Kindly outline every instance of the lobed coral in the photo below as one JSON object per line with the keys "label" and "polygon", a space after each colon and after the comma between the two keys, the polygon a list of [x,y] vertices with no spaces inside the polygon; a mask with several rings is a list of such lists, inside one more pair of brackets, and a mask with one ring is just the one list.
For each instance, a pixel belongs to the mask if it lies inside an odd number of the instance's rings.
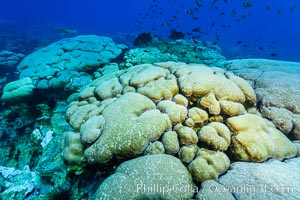
{"label": "lobed coral", "polygon": [[15,70],[15,68],[19,62],[23,59],[24,55],[19,53],[15,53],[10,51],[1,50],[3,51],[0,51],[0,71],[4,71]]}
{"label": "lobed coral", "polygon": [[[296,155],[293,144],[279,131],[269,125],[265,125],[265,120],[260,116],[246,113],[255,113],[256,99],[255,93],[247,81],[238,77],[219,68],[212,68],[199,64],[190,64],[170,62],[164,62],[153,65],[147,64],[134,66],[128,69],[105,75],[95,80],[80,91],[69,105],[66,115],[66,119],[73,128],[83,144],[84,159],[88,164],[107,163],[114,158],[133,158],[146,154],[170,154],[179,157],[196,180],[201,181],[209,179],[215,179],[229,168],[230,161],[225,153],[228,148],[236,160],[258,161],[259,162],[271,157],[280,159]],[[253,146],[269,146],[272,138],[275,142],[276,152],[267,152],[262,157],[260,151],[249,153],[247,159],[242,154]],[[245,123],[251,133],[250,138],[243,131],[248,131],[244,128],[239,129],[239,123]],[[254,138],[260,138],[263,133],[267,136],[263,140]],[[250,115],[250,119],[240,122],[240,119],[248,119]],[[251,123],[252,117],[255,123]],[[237,143],[242,140],[243,144]],[[69,158],[65,154],[65,159]]]}
{"label": "lobed coral", "polygon": [[35,88],[32,82],[31,78],[27,77],[16,81],[11,82],[5,85],[5,86],[3,89],[2,101],[3,101],[10,104],[18,103],[30,100],[33,94],[33,89]]}
{"label": "lobed coral", "polygon": [[235,60],[227,61],[219,63],[219,65],[231,71],[249,81],[254,88],[258,98],[259,103],[259,109],[264,117],[272,121],[279,130],[290,137],[296,139],[300,139],[300,92],[300,83],[299,78],[300,70],[300,64],[296,62],[292,62],[261,59],[239,59]]}
{"label": "lobed coral", "polygon": [[[72,38],[63,39],[46,47],[40,49],[25,57],[21,63],[19,64],[17,68],[20,73],[20,78],[25,77],[31,77],[35,86],[39,89],[59,88],[71,91],[75,91],[84,85],[88,84],[91,80],[91,77],[88,72],[95,70],[103,65],[108,64],[118,58],[123,52],[127,48],[126,45],[120,44],[115,44],[109,37],[101,37],[94,35],[88,35],[84,36],[79,36]],[[79,76],[81,80],[78,79]]]}
{"label": "lobed coral", "polygon": [[149,155],[140,157],[123,163],[116,169],[115,173],[106,179],[99,187],[95,195],[94,199],[108,200],[115,199],[187,199],[191,199],[194,195],[194,185],[191,176],[180,160],[170,155],[161,154],[159,155]]}

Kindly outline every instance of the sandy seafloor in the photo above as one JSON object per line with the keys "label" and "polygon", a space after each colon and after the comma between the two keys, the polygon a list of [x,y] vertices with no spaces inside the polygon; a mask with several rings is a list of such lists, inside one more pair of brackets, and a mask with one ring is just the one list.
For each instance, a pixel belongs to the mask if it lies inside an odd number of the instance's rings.
{"label": "sandy seafloor", "polygon": [[[300,112],[300,63],[256,58],[229,60],[222,56],[221,48],[212,44],[185,40],[171,41],[153,41],[143,47],[128,49],[126,45],[113,42],[110,38],[94,36],[80,36],[62,40],[48,45],[42,45],[30,54],[20,54],[17,49],[13,51],[4,49],[0,52],[0,84],[2,98],[0,128],[0,199],[242,199],[300,199]],[[218,146],[213,139],[203,139],[199,131],[213,121],[213,116],[217,116],[215,121],[230,128],[229,140],[224,131],[218,131],[217,136],[226,141],[229,149]],[[249,113],[269,122],[262,125],[247,120],[238,125],[242,129],[229,127],[227,118],[250,114]],[[222,100],[234,101],[234,90],[227,85],[234,84],[241,88],[246,100],[238,100],[228,107],[222,108],[220,112],[210,110]],[[204,81],[203,94],[193,97],[189,96],[187,90],[197,91],[195,84],[192,89],[184,87],[184,81],[197,80],[201,86]],[[169,188],[177,184],[192,185],[195,191],[184,190],[175,192]],[[242,130],[250,131],[251,136],[240,143],[233,143],[238,134],[245,134]],[[199,114],[191,114],[190,108],[197,106],[209,114],[206,118]],[[227,83],[233,74],[247,81]],[[175,68],[166,67],[180,65],[186,67],[186,72],[176,72]],[[201,102],[206,94],[212,94],[212,99],[207,98],[209,106]],[[142,115],[146,110],[159,109],[159,114],[154,113]],[[164,138],[166,130],[173,132],[168,140]],[[212,79],[205,79],[208,70],[213,72]],[[158,103],[164,99],[169,100],[165,105]],[[182,94],[176,101],[173,97],[178,93]],[[221,81],[215,83],[218,73]],[[138,184],[143,184],[143,188],[134,187]],[[139,89],[150,83],[149,88]],[[138,96],[124,95],[131,92]],[[161,188],[170,189],[166,194]],[[259,153],[250,150],[254,146]],[[179,126],[184,126],[187,131],[183,131]],[[174,90],[173,84],[180,88]],[[167,121],[172,117],[170,126]],[[168,62],[160,65],[154,63]],[[189,72],[189,67],[195,69]],[[195,76],[188,77],[193,72]],[[165,66],[157,68],[153,66]]]}

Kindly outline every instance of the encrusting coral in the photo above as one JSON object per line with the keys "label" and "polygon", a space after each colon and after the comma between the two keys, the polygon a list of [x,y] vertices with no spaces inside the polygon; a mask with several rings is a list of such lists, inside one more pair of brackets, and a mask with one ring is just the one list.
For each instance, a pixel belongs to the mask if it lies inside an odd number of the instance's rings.
{"label": "encrusting coral", "polygon": [[[260,162],[270,158],[282,159],[296,155],[293,144],[279,131],[273,127],[258,115],[250,114],[256,112],[256,95],[248,82],[220,68],[213,68],[200,64],[190,64],[170,62],[161,62],[163,63],[137,65],[125,70],[117,71],[103,76],[93,81],[73,97],[66,114],[66,119],[80,138],[83,145],[84,160],[87,164],[108,163],[114,158],[133,158],[147,154],[168,154],[179,157],[192,174],[195,180],[202,181],[209,179],[215,179],[229,168],[230,161],[226,154],[228,149],[234,159]],[[247,152],[254,147],[258,147],[257,151]],[[67,162],[70,156],[64,155],[64,158]],[[252,118],[256,122],[251,122]]]}

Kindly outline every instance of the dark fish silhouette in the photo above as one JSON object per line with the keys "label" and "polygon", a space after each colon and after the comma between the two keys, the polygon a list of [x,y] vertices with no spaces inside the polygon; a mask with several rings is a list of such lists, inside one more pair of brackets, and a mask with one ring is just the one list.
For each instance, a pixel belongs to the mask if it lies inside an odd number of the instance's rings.
{"label": "dark fish silhouette", "polygon": [[252,5],[251,1],[245,1],[244,0],[243,5],[245,9],[252,7]]}
{"label": "dark fish silhouette", "polygon": [[219,34],[217,34],[215,35],[216,41],[220,42],[218,41],[220,41],[220,37]]}
{"label": "dark fish silhouette", "polygon": [[260,46],[260,47],[257,48],[260,50],[264,50],[264,48]]}
{"label": "dark fish silhouette", "polygon": [[233,9],[231,12],[233,16],[236,16],[236,11]]}
{"label": "dark fish silhouette", "polygon": [[213,21],[211,24],[211,28],[215,26],[215,22]]}
{"label": "dark fish silhouette", "polygon": [[240,40],[236,41],[237,44],[241,44],[244,43]]}
{"label": "dark fish silhouette", "polygon": [[200,27],[195,27],[197,28],[192,29],[192,32],[201,32]]}
{"label": "dark fish silhouette", "polygon": [[277,14],[281,15],[279,14],[281,14],[281,10],[279,8],[277,11]]}
{"label": "dark fish silhouette", "polygon": [[279,56],[275,53],[270,53],[270,56],[274,57]]}
{"label": "dark fish silhouette", "polygon": [[161,24],[162,26],[166,26],[167,27],[171,25],[170,23],[166,22]]}
{"label": "dark fish silhouette", "polygon": [[72,35],[77,34],[77,30],[68,28],[60,28],[62,29],[58,29],[57,32],[58,34],[63,35]]}
{"label": "dark fish silhouette", "polygon": [[221,16],[225,16],[226,15],[224,11],[219,14]]}
{"label": "dark fish silhouette", "polygon": [[296,5],[294,5],[290,8],[290,12],[292,12],[296,9]]}
{"label": "dark fish silhouette", "polygon": [[202,4],[197,0],[195,0],[195,5],[198,7],[202,7]]}
{"label": "dark fish silhouette", "polygon": [[271,11],[270,5],[269,7],[267,4],[266,9],[266,10]]}

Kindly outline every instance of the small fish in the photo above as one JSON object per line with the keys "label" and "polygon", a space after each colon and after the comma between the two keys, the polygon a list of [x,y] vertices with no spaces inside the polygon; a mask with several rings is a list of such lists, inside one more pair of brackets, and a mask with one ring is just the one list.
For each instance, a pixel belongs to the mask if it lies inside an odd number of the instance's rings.
{"label": "small fish", "polygon": [[225,16],[226,15],[224,11],[220,13],[219,16]]}
{"label": "small fish", "polygon": [[278,56],[276,53],[272,52],[271,54],[270,52],[270,56],[274,57]]}
{"label": "small fish", "polygon": [[215,26],[215,22],[213,21],[211,24],[211,28]]}
{"label": "small fish", "polygon": [[236,41],[237,44],[241,44],[244,43],[240,40]]}
{"label": "small fish", "polygon": [[200,27],[195,27],[197,28],[192,29],[192,32],[201,32]]}
{"label": "small fish", "polygon": [[231,12],[233,16],[236,16],[236,11],[233,9]]}
{"label": "small fish", "polygon": [[73,35],[77,33],[77,30],[76,29],[64,28],[60,28],[62,29],[58,29],[57,32],[58,34],[63,35]]}
{"label": "small fish", "polygon": [[279,8],[277,11],[278,16],[279,15],[281,14],[281,10]]}
{"label": "small fish", "polygon": [[244,1],[243,3],[244,9],[246,9],[252,7],[252,5],[251,1]]}
{"label": "small fish", "polygon": [[267,4],[266,9],[266,10],[271,11],[270,5],[269,7]]}
{"label": "small fish", "polygon": [[260,46],[260,47],[257,48],[260,50],[264,50],[264,48]]}
{"label": "small fish", "polygon": [[185,13],[191,15],[193,14],[193,10],[191,9],[187,9],[186,8]]}
{"label": "small fish", "polygon": [[166,26],[166,27],[170,26],[170,23],[166,22],[161,24],[162,26]]}
{"label": "small fish", "polygon": [[193,19],[194,20],[199,20],[199,18],[194,16]]}
{"label": "small fish", "polygon": [[198,7],[202,7],[202,4],[197,0],[195,0],[195,5]]}
{"label": "small fish", "polygon": [[292,12],[296,9],[296,5],[294,5],[290,8],[290,12]]}

